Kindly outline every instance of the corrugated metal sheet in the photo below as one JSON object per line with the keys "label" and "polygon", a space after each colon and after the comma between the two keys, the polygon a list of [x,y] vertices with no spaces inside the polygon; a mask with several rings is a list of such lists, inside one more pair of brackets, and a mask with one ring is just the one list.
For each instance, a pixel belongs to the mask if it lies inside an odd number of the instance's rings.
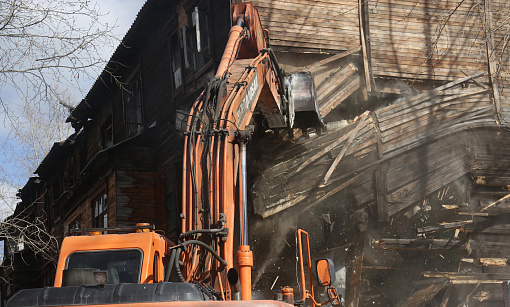
{"label": "corrugated metal sheet", "polygon": [[263,27],[270,31],[271,44],[275,50],[285,51],[310,52],[320,52],[324,51],[337,52],[347,50],[359,45],[358,10],[356,0],[322,0],[318,1],[308,0],[252,0],[251,2],[258,8]]}
{"label": "corrugated metal sheet", "polygon": [[483,14],[480,10],[476,0],[454,1],[408,0],[378,0],[369,2],[369,13],[373,69],[375,75],[425,79],[450,80],[465,76],[464,72],[469,75],[483,71],[487,71],[487,59],[484,39],[485,35],[482,29],[481,22]]}

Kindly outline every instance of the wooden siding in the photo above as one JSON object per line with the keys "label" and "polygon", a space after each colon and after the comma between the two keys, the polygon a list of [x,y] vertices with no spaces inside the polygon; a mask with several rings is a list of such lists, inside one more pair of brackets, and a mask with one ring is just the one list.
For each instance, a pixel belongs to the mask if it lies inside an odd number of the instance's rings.
{"label": "wooden siding", "polygon": [[349,0],[323,0],[319,1],[303,0],[276,0],[272,1],[258,0],[251,1],[258,9],[263,27],[269,30],[272,47],[276,50],[283,51],[309,51],[317,53],[326,52],[340,52],[359,45],[359,30],[357,1]]}
{"label": "wooden siding", "polygon": [[476,6],[478,2],[474,0],[464,1],[457,8],[458,1],[400,0],[369,1],[369,13],[373,70],[375,76],[382,76],[427,79],[450,80],[479,72],[487,71],[487,60],[483,30],[480,22],[482,14]]}

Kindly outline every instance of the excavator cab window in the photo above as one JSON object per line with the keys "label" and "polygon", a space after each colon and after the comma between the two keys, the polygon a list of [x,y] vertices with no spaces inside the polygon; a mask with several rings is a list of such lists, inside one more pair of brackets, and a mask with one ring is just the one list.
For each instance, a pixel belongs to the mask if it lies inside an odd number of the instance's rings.
{"label": "excavator cab window", "polygon": [[[66,276],[73,276],[74,281],[63,281],[63,284],[70,285],[76,285],[87,284],[81,280],[81,274],[88,274],[88,272],[107,271],[107,284],[130,283],[139,283],[143,256],[143,252],[138,249],[124,249],[122,250],[113,250],[93,251],[75,252],[69,255],[66,266]],[[73,275],[73,271],[78,273]]]}

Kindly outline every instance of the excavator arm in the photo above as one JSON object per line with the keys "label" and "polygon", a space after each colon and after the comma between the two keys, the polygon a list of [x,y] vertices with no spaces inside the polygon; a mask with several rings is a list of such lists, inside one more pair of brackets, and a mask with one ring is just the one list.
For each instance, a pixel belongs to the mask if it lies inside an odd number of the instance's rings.
{"label": "excavator arm", "polygon": [[[248,242],[246,170],[246,143],[251,135],[247,128],[255,111],[260,112],[270,128],[289,128],[294,117],[289,111],[295,109],[294,101],[306,101],[299,105],[314,113],[318,123],[323,123],[317,111],[317,105],[311,76],[305,74],[305,90],[297,88],[295,83],[303,79],[303,75],[284,76],[268,43],[268,32],[262,28],[257,10],[249,3],[240,3],[233,6],[233,19],[236,23],[231,29],[228,42],[215,77],[201,94],[192,107],[186,124],[183,164],[183,179],[181,244],[191,241],[206,243],[208,248],[198,244],[177,245],[178,255],[174,257],[183,263],[182,272],[178,274],[181,281],[206,283],[223,295],[229,287],[236,293],[237,285],[235,262],[239,271],[243,299],[251,299],[251,268],[253,261]],[[239,230],[239,240],[234,240],[234,229]],[[234,246],[240,247],[234,258]],[[181,270],[178,260],[175,267]],[[238,229],[233,221],[239,221]]]}

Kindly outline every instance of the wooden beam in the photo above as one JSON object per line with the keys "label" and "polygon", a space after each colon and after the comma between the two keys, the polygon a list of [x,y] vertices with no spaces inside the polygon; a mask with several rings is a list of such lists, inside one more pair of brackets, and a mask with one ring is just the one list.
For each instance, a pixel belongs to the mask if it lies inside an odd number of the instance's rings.
{"label": "wooden beam", "polygon": [[333,56],[329,57],[325,59],[304,67],[303,70],[313,72],[319,68],[319,67],[329,63],[335,61],[352,54],[360,51],[362,46],[358,46],[353,48]]}
{"label": "wooden beam", "polygon": [[442,301],[440,305],[440,307],[447,307],[447,305],[452,293],[453,293],[453,286],[449,285],[448,285],[446,290],[443,296]]}
{"label": "wooden beam", "polygon": [[408,250],[465,250],[466,248],[467,242],[458,240],[436,239],[382,239],[371,242],[375,249],[388,250],[397,250],[401,249]]}

